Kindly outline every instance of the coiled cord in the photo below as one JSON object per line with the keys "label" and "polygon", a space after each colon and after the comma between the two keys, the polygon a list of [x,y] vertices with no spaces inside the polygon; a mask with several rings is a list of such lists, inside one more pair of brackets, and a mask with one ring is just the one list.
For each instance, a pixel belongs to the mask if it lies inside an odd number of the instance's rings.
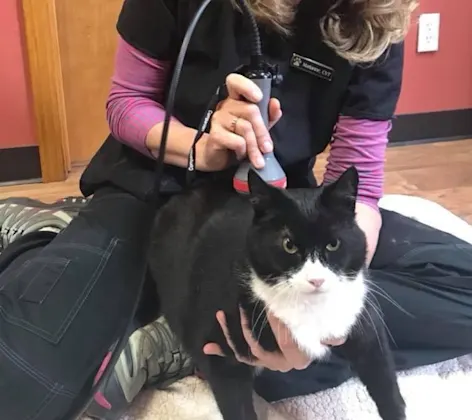
{"label": "coiled cord", "polygon": [[238,0],[238,4],[239,4],[245,16],[249,22],[251,26],[251,59],[260,61],[262,57],[262,49],[260,35],[258,25],[256,20],[248,5],[245,0]]}

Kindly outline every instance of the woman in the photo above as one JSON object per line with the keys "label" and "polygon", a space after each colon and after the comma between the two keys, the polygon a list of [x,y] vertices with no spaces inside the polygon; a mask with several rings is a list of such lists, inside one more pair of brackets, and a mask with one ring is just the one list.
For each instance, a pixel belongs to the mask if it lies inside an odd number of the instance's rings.
{"label": "woman", "polygon": [[[415,0],[304,0],[299,4],[278,0],[250,1],[260,23],[264,50],[270,62],[278,65],[285,80],[274,88],[270,105],[271,129],[268,133],[254,104],[262,95],[246,78],[232,73],[247,58],[247,26],[244,19],[230,2],[214,1],[197,26],[182,72],[167,149],[163,196],[171,195],[183,187],[188,154],[199,120],[214,89],[226,79],[228,91],[212,118],[211,129],[198,144],[196,165],[200,177],[234,171],[232,156],[248,156],[257,167],[262,153],[273,148],[288,177],[289,186],[315,186],[311,169],[317,154],[332,142],[325,180],[332,180],[348,166],[355,163],[361,175],[357,218],[368,239],[371,279],[404,309],[378,299],[395,342],[395,359],[399,370],[468,354],[472,348],[472,247],[456,238],[390,212],[379,211],[377,203],[382,194],[385,147],[401,85],[404,38]],[[106,108],[112,133],[87,168],[81,180],[82,192],[94,197],[64,231],[53,239],[48,231],[27,235],[13,242],[1,255],[0,298],[0,417],[15,420],[65,419],[74,407],[81,404],[108,360],[106,356],[123,330],[145,270],[146,237],[153,216],[149,202],[152,194],[154,159],[158,151],[164,114],[163,105],[171,69],[183,32],[198,4],[192,0],[126,0],[118,22],[119,42],[113,85]],[[110,380],[88,412],[98,419],[116,419],[119,411],[135,397],[145,382],[162,387],[193,370],[162,318],[133,332]],[[337,386],[351,375],[345,361],[334,358],[313,366],[290,340],[280,340],[284,356],[275,358],[250,344],[261,365],[270,368],[257,379],[256,391],[268,401]],[[137,327],[154,319],[158,299],[145,289],[137,317]],[[204,349],[209,354],[220,354],[213,342]],[[280,331],[278,321],[272,318],[273,331]],[[329,344],[341,344],[343,336]],[[20,395],[29,395],[29,404]]]}

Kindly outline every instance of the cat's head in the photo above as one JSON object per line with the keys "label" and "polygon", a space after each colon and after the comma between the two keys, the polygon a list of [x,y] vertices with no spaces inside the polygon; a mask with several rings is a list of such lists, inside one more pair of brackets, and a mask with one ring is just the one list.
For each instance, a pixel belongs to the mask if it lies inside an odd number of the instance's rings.
{"label": "cat's head", "polygon": [[299,295],[319,296],[331,293],[348,293],[350,283],[361,281],[366,257],[366,239],[355,220],[355,207],[358,184],[358,174],[356,168],[352,167],[341,175],[337,181],[317,188],[305,189],[281,190],[267,184],[253,171],[249,172],[250,199],[254,209],[254,219],[248,237],[249,261],[255,276],[264,287],[295,292]]}

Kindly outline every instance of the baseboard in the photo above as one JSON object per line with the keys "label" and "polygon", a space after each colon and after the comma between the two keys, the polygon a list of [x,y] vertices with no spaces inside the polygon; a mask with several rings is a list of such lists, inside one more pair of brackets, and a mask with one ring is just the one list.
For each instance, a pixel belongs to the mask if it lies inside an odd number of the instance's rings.
{"label": "baseboard", "polygon": [[41,169],[39,151],[38,146],[27,146],[25,147],[19,147],[4,149],[0,149],[0,183],[23,181],[28,181],[41,178]]}
{"label": "baseboard", "polygon": [[452,110],[427,113],[398,115],[394,120],[392,130],[390,134],[390,144],[397,144],[420,143],[472,138],[472,108],[470,109]]}

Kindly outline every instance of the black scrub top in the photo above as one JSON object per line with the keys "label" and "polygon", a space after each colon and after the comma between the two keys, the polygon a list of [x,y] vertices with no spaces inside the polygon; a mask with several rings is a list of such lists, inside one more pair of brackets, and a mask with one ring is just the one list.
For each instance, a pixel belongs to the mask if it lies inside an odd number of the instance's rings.
{"label": "black scrub top", "polygon": [[[372,120],[390,120],[393,116],[400,92],[403,66],[403,44],[392,45],[386,53],[374,63],[355,65],[340,57],[323,42],[318,23],[326,11],[325,2],[316,0],[302,0],[299,5],[291,36],[286,38],[261,24],[260,28],[263,52],[269,62],[278,65],[284,81],[272,90],[272,95],[280,100],[284,116],[271,131],[277,157],[287,173],[289,186],[313,184],[312,169],[317,154],[323,151],[332,139],[333,130],[340,115]],[[244,16],[234,10],[229,0],[214,0],[201,17],[190,43],[182,71],[176,97],[174,116],[187,126],[197,127],[210,98],[217,86],[222,85],[227,75],[243,64],[248,64],[250,29]],[[117,25],[120,36],[133,47],[153,58],[173,62],[177,55],[186,29],[200,2],[195,0],[125,0]],[[153,188],[153,174],[155,162],[109,136],[87,168],[81,180],[81,188],[85,195],[93,194],[96,189],[107,184],[113,184],[143,199],[150,198]],[[185,182],[185,169],[166,165],[163,192],[171,194],[180,190]]]}

